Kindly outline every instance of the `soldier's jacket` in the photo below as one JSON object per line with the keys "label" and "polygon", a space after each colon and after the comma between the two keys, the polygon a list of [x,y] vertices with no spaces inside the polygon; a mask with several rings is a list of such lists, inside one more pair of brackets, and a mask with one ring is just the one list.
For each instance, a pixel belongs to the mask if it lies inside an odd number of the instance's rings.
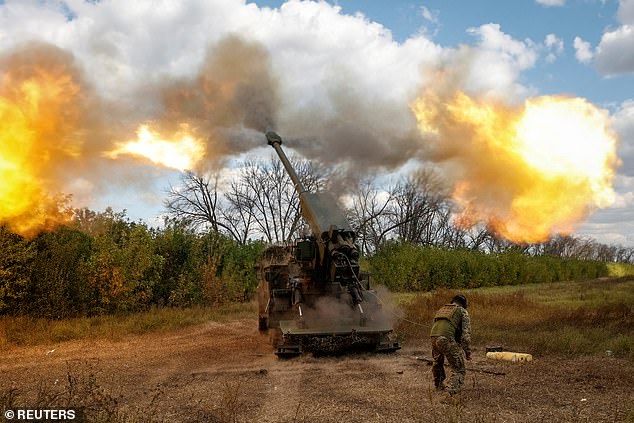
{"label": "soldier's jacket", "polygon": [[431,331],[431,336],[444,336],[450,339],[453,339],[458,342],[466,353],[470,353],[471,335],[470,319],[467,310],[460,306],[452,303],[445,305],[439,309],[435,316]]}

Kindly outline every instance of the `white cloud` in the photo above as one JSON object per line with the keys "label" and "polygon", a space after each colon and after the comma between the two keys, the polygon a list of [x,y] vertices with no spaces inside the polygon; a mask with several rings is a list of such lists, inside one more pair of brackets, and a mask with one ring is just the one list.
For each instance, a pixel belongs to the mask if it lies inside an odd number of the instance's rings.
{"label": "white cloud", "polygon": [[613,31],[604,33],[596,50],[596,65],[598,70],[605,75],[613,75],[630,73],[634,72],[634,25],[624,25]]}
{"label": "white cloud", "polygon": [[[634,176],[634,101],[630,100],[623,103],[613,115],[613,126],[619,137],[619,156],[623,162],[620,171],[622,174]],[[634,186],[631,186],[630,189],[634,190]]]}
{"label": "white cloud", "polygon": [[547,7],[560,6],[564,6],[566,1],[567,0],[536,0],[537,3]]}
{"label": "white cloud", "polygon": [[617,17],[622,25],[616,29],[605,32],[602,37],[596,49],[595,62],[597,69],[603,74],[608,76],[622,74],[634,73],[634,0],[620,0]]}
{"label": "white cloud", "polygon": [[477,50],[473,52],[473,60],[467,85],[469,89],[512,99],[517,99],[527,94],[527,88],[517,82],[521,72],[534,66],[538,56],[536,44],[529,39],[520,41],[501,31],[500,25],[491,23],[475,28],[468,29],[469,33],[479,38]]}
{"label": "white cloud", "polygon": [[614,204],[611,206],[614,208],[629,208],[633,206],[634,206],[634,192],[627,192],[623,194],[617,193],[615,199]]}
{"label": "white cloud", "polygon": [[621,0],[619,5],[619,9],[617,14],[620,22],[627,25],[634,25],[634,0]]}
{"label": "white cloud", "polygon": [[584,40],[577,36],[574,39],[575,56],[579,62],[586,64],[592,60],[593,56],[592,48],[589,42],[584,41]]}
{"label": "white cloud", "polygon": [[564,43],[562,39],[556,36],[555,34],[551,33],[546,36],[545,41],[545,45],[550,49],[555,51],[559,53],[563,52],[564,47]]}
{"label": "white cloud", "polygon": [[438,24],[439,20],[439,14],[437,11],[431,12],[427,7],[423,6],[421,6],[421,11],[423,18],[431,23],[436,24]]}
{"label": "white cloud", "polygon": [[577,232],[579,235],[590,236],[600,242],[608,244],[619,244],[632,247],[634,244],[634,177],[629,176],[617,175],[614,182],[614,186],[616,193],[615,201],[610,207],[596,211],[586,223],[581,226]]}
{"label": "white cloud", "polygon": [[618,154],[622,162],[613,183],[616,195],[614,203],[609,207],[595,212],[587,223],[581,226],[577,232],[581,235],[588,235],[600,242],[610,244],[620,244],[628,246],[634,246],[634,100],[628,100],[621,104],[612,116],[612,125],[619,138]]}
{"label": "white cloud", "polygon": [[552,63],[556,61],[557,57],[563,53],[564,49],[564,41],[553,33],[549,33],[545,38],[544,44],[547,51],[546,60],[548,63]]}
{"label": "white cloud", "polygon": [[[624,225],[622,224],[599,224],[587,223],[580,228],[576,233],[580,236],[585,237],[589,236],[599,243],[610,245],[632,246],[634,239],[625,235],[624,234],[624,230],[630,233],[634,226],[628,223]],[[601,212],[600,210],[597,214],[598,216]]]}

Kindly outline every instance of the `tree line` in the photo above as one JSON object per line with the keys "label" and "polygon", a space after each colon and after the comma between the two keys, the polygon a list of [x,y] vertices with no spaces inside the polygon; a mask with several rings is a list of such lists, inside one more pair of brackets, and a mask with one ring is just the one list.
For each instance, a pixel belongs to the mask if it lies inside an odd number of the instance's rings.
{"label": "tree line", "polygon": [[528,255],[520,249],[511,249],[498,253],[486,253],[477,250],[414,246],[410,243],[392,242],[387,244],[369,259],[372,270],[372,276],[393,291],[429,291],[437,289],[455,289],[556,282],[586,280],[617,275],[619,270],[632,274],[634,265],[627,265],[622,269],[611,269],[613,263],[573,258],[556,257],[549,255]]}
{"label": "tree line", "polygon": [[[132,312],[158,306],[187,306],[249,300],[258,286],[254,266],[260,253],[270,244],[289,243],[306,230],[295,187],[279,161],[272,158],[268,161],[249,159],[240,164],[230,181],[213,174],[182,173],[180,184],[170,187],[165,202],[167,216],[163,225],[157,228],[131,221],[124,212],[76,210],[70,224],[28,240],[12,232],[5,226],[0,226],[0,314],[16,314],[58,318]],[[634,249],[605,245],[589,239],[561,235],[541,244],[517,245],[498,238],[485,227],[463,229],[452,221],[453,204],[439,176],[430,171],[419,172],[398,180],[387,187],[376,178],[366,178],[352,183],[331,169],[304,160],[290,158],[307,190],[314,192],[334,190],[357,236],[357,242],[364,258],[364,266],[380,281],[395,290],[427,290],[442,287],[468,287],[590,278],[608,275],[606,263],[634,263]]]}
{"label": "tree line", "polygon": [[163,228],[150,228],[146,224],[130,221],[123,212],[116,213],[109,209],[102,213],[77,209],[73,223],[50,232],[45,232],[30,240],[13,233],[4,225],[0,229],[0,314],[27,315],[50,318],[59,318],[133,312],[147,309],[153,306],[190,306],[200,304],[213,304],[250,299],[257,284],[253,265],[264,245],[260,242],[248,242],[240,244],[217,232],[199,233],[183,222],[172,219],[167,220]]}
{"label": "tree line", "polygon": [[[529,244],[516,244],[501,238],[483,224],[467,228],[456,224],[453,218],[455,206],[442,178],[432,170],[422,170],[388,184],[383,183],[380,176],[366,177],[352,182],[326,167],[291,156],[291,162],[307,190],[313,192],[332,190],[342,201],[341,205],[357,235],[357,242],[364,256],[372,256],[387,244],[397,241],[423,247],[437,247],[449,249],[465,249],[494,254],[512,250],[535,256],[546,255],[558,257],[607,262],[634,263],[634,248],[603,244],[589,238],[566,235],[558,235],[543,243]],[[167,210],[174,218],[188,220],[194,228],[222,233],[242,245],[252,239],[261,239],[268,243],[283,243],[292,241],[303,229],[298,196],[291,181],[277,157],[267,160],[246,159],[237,169],[237,174],[228,182],[221,185],[219,175],[203,175],[190,172],[183,173],[180,186],[170,187],[165,204]]]}

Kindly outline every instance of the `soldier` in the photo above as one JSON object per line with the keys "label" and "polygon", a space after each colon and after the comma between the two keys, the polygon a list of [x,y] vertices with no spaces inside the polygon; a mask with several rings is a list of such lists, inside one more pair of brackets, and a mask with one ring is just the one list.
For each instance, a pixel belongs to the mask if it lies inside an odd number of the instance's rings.
{"label": "soldier", "polygon": [[451,396],[461,391],[466,372],[464,358],[471,361],[471,353],[470,349],[471,335],[470,319],[467,310],[467,298],[463,295],[456,295],[449,304],[445,305],[438,310],[435,316],[431,331],[432,356],[434,360],[432,371],[436,390],[445,390],[444,381],[446,377],[444,369],[444,362],[445,356],[452,370],[447,390]]}

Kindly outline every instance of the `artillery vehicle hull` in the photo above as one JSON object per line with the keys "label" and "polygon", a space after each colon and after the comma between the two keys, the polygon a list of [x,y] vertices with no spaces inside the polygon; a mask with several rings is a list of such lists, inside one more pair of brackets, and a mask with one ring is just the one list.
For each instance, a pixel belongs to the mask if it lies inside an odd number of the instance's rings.
{"label": "artillery vehicle hull", "polygon": [[267,139],[277,152],[292,180],[299,195],[302,215],[311,227],[312,235],[297,240],[292,246],[271,246],[262,255],[256,267],[258,272],[259,330],[268,332],[278,357],[293,357],[309,351],[315,354],[337,354],[352,351],[366,351],[389,352],[401,349],[389,318],[374,290],[370,289],[369,276],[359,270],[359,253],[354,243],[355,235],[333,199],[323,194],[307,193],[281,148],[281,139],[276,133],[266,133]]}

